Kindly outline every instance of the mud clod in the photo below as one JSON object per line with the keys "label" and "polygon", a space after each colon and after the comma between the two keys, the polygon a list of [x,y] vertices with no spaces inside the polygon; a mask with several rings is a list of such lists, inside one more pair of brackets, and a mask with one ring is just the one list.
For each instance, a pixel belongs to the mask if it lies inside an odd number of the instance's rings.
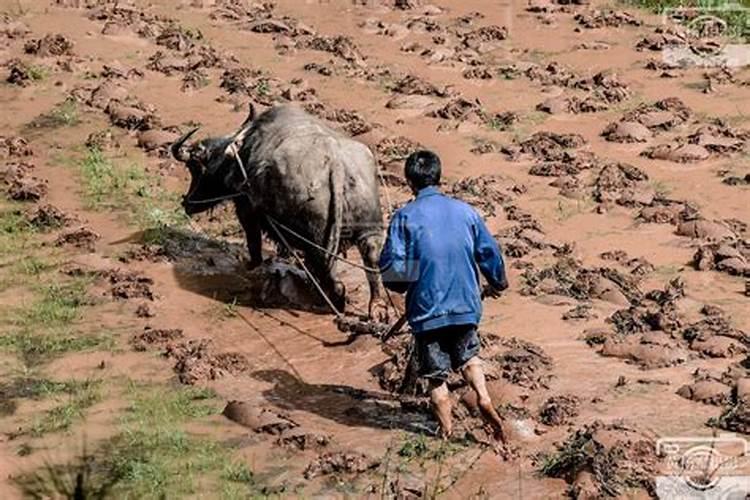
{"label": "mud clod", "polygon": [[28,41],[24,46],[24,51],[28,54],[44,57],[72,55],[72,50],[74,46],[73,42],[68,39],[64,36],[60,34],[49,34],[41,38]]}
{"label": "mud clod", "polygon": [[500,341],[506,350],[488,359],[486,363],[487,375],[489,379],[503,378],[516,385],[529,389],[535,390],[543,388],[548,389],[548,384],[552,377],[551,370],[553,363],[552,358],[546,354],[542,348],[532,343],[514,337]]}
{"label": "mud clod", "polygon": [[101,237],[99,234],[88,228],[84,227],[74,229],[64,232],[55,240],[55,246],[72,246],[91,252],[95,252],[95,244]]}
{"label": "mud clod", "polygon": [[496,208],[504,205],[513,200],[519,191],[517,185],[507,180],[500,176],[482,175],[483,176],[465,178],[453,183],[447,191],[450,195],[462,200],[479,209],[485,216],[490,217],[496,215]]}
{"label": "mud clod", "polygon": [[236,400],[228,402],[222,413],[227,418],[258,433],[262,433],[274,435],[283,435],[284,432],[298,427],[298,424],[291,419],[288,415],[269,408],[265,408],[257,406],[249,402]]}
{"label": "mud clod", "polygon": [[376,144],[374,148],[381,162],[386,163],[403,162],[411,153],[424,148],[422,145],[406,137],[400,136],[386,137]]}
{"label": "mud clod", "polygon": [[26,213],[26,218],[31,225],[38,229],[43,230],[59,229],[68,225],[76,219],[52,205],[46,204],[38,206]]}
{"label": "mud clod", "polygon": [[236,375],[248,371],[251,367],[244,355],[237,353],[214,353],[210,340],[202,339],[184,342],[176,345],[168,345],[164,352],[164,356],[175,360],[174,369],[181,383],[191,385],[201,382],[215,380],[227,374]]}
{"label": "mud clod", "polygon": [[703,379],[683,386],[678,389],[677,394],[686,399],[707,404],[720,406],[729,402],[731,398],[731,388],[717,380],[707,379]]}
{"label": "mud clod", "polygon": [[135,351],[147,351],[156,348],[162,348],[175,341],[180,340],[185,337],[181,329],[155,329],[147,325],[142,332],[134,335],[131,339],[131,345]]}
{"label": "mud clod", "polygon": [[569,493],[574,498],[598,498],[618,496],[629,488],[635,487],[643,489],[650,495],[655,496],[654,478],[658,473],[660,464],[656,451],[654,437],[621,422],[607,423],[596,421],[582,427],[569,435],[565,442],[558,444],[556,452],[546,456],[541,468],[542,473],[548,476],[562,478],[569,484]]}
{"label": "mud clod", "polygon": [[542,405],[539,410],[539,420],[544,424],[550,426],[556,426],[568,424],[572,419],[578,415],[580,404],[580,399],[573,395],[559,395],[548,398]]}
{"label": "mud clod", "polygon": [[310,432],[300,428],[293,428],[281,432],[276,443],[281,446],[301,451],[314,450],[327,447],[331,443],[332,437],[328,434],[323,434],[314,432]]}
{"label": "mud clod", "polygon": [[152,279],[136,271],[124,271],[117,269],[114,269],[101,273],[107,280],[110,286],[109,293],[113,298],[126,300],[136,298],[144,298],[152,301],[156,298],[151,288],[155,284]]}
{"label": "mud clod", "polygon": [[364,454],[352,452],[336,452],[334,453],[327,453],[319,456],[312,462],[308,465],[303,474],[305,478],[309,480],[315,477],[333,474],[360,474],[366,472],[379,466],[379,461],[371,458]]}
{"label": "mud clod", "polygon": [[19,201],[38,201],[44,197],[48,191],[48,184],[46,180],[35,177],[31,173],[35,167],[31,164],[20,162],[22,163],[12,163],[6,164],[4,169],[0,173],[0,179],[5,185],[7,197],[12,200]]}
{"label": "mud clod", "polygon": [[33,155],[33,150],[26,139],[20,136],[4,136],[0,135],[0,159],[4,159],[28,157]]}

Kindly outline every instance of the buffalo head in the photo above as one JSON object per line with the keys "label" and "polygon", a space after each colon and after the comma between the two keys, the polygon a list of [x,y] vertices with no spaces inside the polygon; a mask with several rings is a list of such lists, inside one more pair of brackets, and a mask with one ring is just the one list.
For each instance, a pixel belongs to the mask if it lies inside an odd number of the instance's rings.
{"label": "buffalo head", "polygon": [[237,132],[226,136],[203,139],[187,145],[188,140],[197,132],[198,128],[189,131],[171,145],[170,150],[173,157],[186,165],[191,175],[191,181],[187,192],[183,197],[182,204],[185,211],[189,216],[205,211],[238,194],[237,190],[230,181],[231,174],[236,169],[236,159],[234,155],[233,145],[238,149],[247,135],[255,115],[254,108],[250,104],[250,113]]}

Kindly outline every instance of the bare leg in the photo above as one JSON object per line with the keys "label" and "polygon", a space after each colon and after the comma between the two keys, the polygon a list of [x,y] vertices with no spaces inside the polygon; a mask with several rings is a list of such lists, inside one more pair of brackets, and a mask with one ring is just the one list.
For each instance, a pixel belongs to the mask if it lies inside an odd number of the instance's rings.
{"label": "bare leg", "polygon": [[486,383],[480,359],[475,357],[466,363],[462,369],[462,373],[465,379],[476,393],[478,398],[478,405],[483,419],[493,428],[495,441],[505,442],[505,438],[503,428],[503,420],[498,414],[494,407],[486,387]]}
{"label": "bare leg", "polygon": [[435,415],[440,425],[442,437],[449,438],[452,433],[452,427],[451,402],[448,388],[446,382],[431,382],[430,387],[430,397]]}

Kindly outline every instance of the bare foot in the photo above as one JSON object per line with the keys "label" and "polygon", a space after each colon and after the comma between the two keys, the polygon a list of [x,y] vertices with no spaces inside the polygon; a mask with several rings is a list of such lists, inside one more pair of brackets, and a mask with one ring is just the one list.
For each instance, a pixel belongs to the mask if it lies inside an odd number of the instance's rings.
{"label": "bare foot", "polygon": [[483,418],[488,425],[492,428],[494,440],[499,443],[505,443],[505,435],[502,423],[502,418],[497,413],[495,409],[490,405],[479,403],[478,405]]}

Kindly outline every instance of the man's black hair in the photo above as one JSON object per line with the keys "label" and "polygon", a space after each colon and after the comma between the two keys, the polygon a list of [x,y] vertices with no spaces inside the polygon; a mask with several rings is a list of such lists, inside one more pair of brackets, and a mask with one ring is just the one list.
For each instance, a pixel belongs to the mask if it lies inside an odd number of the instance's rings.
{"label": "man's black hair", "polygon": [[438,185],[441,177],[441,163],[437,154],[427,150],[422,150],[412,153],[407,159],[405,165],[405,177],[417,191],[429,186]]}

